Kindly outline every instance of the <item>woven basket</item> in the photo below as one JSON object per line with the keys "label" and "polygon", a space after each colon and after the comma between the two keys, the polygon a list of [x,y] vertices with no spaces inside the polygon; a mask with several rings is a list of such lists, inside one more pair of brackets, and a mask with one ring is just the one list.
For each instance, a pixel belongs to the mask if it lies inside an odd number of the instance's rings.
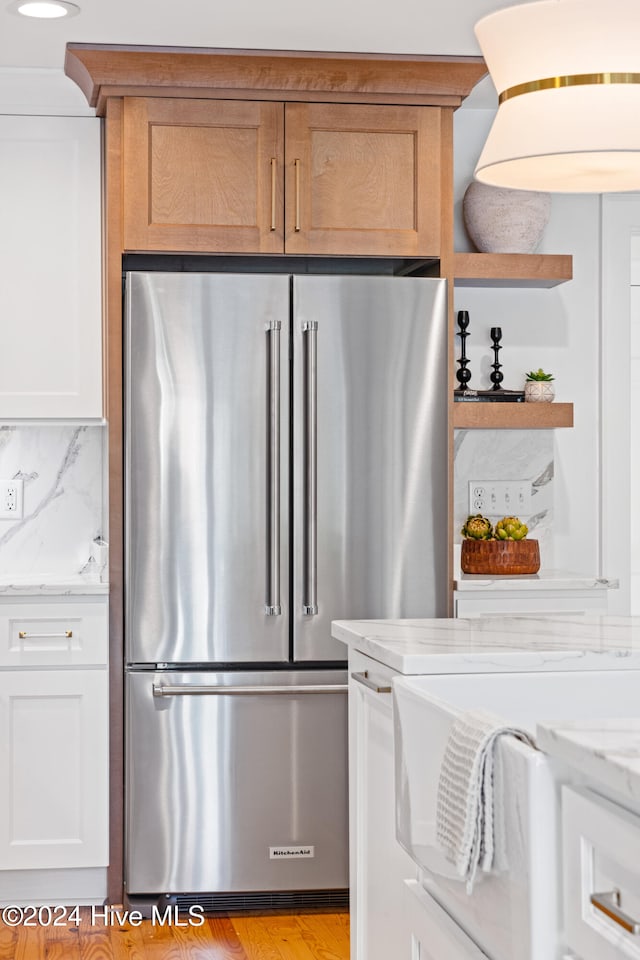
{"label": "woven basket", "polygon": [[539,542],[534,539],[526,539],[518,541],[488,541],[466,539],[462,540],[461,560],[461,568],[464,573],[471,574],[512,575],[530,575],[538,572],[540,565]]}

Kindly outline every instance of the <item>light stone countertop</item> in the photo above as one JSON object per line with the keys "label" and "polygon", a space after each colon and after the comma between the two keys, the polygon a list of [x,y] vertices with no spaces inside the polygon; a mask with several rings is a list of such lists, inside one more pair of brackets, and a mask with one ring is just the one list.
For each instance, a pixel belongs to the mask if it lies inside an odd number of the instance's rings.
{"label": "light stone countertop", "polygon": [[497,673],[533,671],[640,669],[640,618],[604,616],[594,617],[569,615],[553,617],[486,617],[474,619],[444,619],[335,621],[331,624],[333,637],[405,675],[469,673]]}
{"label": "light stone countertop", "polygon": [[595,782],[636,803],[640,803],[640,703],[637,718],[625,719],[600,719],[562,722],[555,724],[538,724],[536,738],[539,749],[575,768]]}
{"label": "light stone countertop", "polygon": [[619,589],[619,579],[591,577],[566,571],[549,569],[533,575],[500,576],[474,575],[459,573],[454,583],[455,589],[460,592],[474,591],[478,592],[503,591],[507,592],[556,590],[561,591],[582,591]]}
{"label": "light stone countertop", "polygon": [[0,598],[18,598],[68,596],[92,596],[109,595],[109,583],[95,580],[80,574],[58,575],[33,575],[22,578],[0,578]]}

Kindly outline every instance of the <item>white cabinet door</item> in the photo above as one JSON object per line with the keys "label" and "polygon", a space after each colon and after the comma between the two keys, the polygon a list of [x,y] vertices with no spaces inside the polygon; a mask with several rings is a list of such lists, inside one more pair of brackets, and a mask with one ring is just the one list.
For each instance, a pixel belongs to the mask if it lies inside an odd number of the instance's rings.
{"label": "white cabinet door", "polygon": [[411,960],[489,960],[486,954],[469,938],[465,932],[427,891],[416,881],[407,881],[404,886],[405,902],[405,919],[411,934]]}
{"label": "white cabinet door", "polygon": [[92,670],[32,670],[0,672],[0,870],[14,870],[102,866],[108,863],[107,793],[108,775],[108,732],[107,728],[108,676],[106,667]]}
{"label": "white cabinet door", "polygon": [[29,418],[98,418],[102,416],[100,165],[101,149],[100,122],[97,118],[12,116],[0,116],[0,313],[3,335],[0,353],[0,419]]}
{"label": "white cabinet door", "polygon": [[391,678],[395,672],[354,651],[349,658],[349,734],[351,956],[352,960],[410,960],[410,934],[403,915],[404,880],[416,876],[416,866],[397,842],[395,835],[394,753]]}

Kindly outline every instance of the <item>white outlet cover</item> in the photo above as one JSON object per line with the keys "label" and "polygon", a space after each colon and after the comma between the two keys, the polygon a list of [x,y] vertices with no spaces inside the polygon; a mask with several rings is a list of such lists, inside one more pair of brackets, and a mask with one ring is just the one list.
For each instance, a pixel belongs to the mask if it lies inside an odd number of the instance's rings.
{"label": "white outlet cover", "polygon": [[15,479],[0,479],[0,519],[17,520],[23,518],[23,490],[24,482],[22,478]]}
{"label": "white outlet cover", "polygon": [[480,513],[490,518],[498,518],[510,515],[526,518],[533,512],[532,503],[532,484],[530,480],[499,481],[495,480],[471,480],[468,484],[468,494],[469,512],[473,514]]}

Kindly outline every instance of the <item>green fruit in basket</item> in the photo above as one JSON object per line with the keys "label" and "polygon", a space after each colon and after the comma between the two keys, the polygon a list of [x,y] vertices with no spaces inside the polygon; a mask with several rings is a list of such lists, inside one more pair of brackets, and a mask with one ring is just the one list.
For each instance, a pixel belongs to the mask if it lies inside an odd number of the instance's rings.
{"label": "green fruit in basket", "polygon": [[489,540],[493,538],[493,528],[490,520],[480,514],[475,515],[470,515],[461,530],[462,536],[468,539],[481,540]]}
{"label": "green fruit in basket", "polygon": [[502,540],[511,540],[518,541],[524,539],[528,532],[528,526],[516,517],[510,516],[502,519],[496,524],[495,531],[496,538]]}

